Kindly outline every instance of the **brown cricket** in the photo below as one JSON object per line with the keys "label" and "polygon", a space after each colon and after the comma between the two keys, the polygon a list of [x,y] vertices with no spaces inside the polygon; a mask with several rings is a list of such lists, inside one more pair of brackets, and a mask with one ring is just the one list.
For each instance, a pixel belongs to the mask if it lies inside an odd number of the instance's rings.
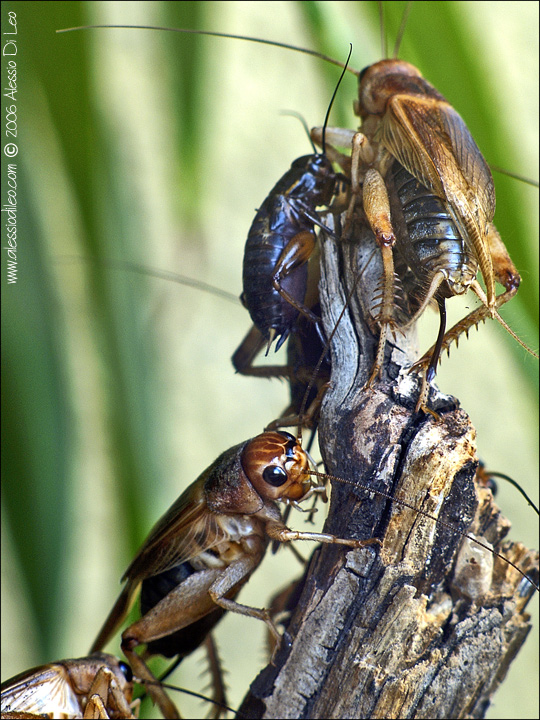
{"label": "brown cricket", "polygon": [[[433,380],[441,350],[488,316],[495,318],[523,345],[498,314],[498,308],[514,296],[519,286],[520,277],[492,221],[495,210],[495,190],[490,170],[462,118],[437,90],[409,63],[395,58],[374,63],[359,74],[359,90],[354,112],[363,120],[359,132],[328,129],[328,136],[343,144],[348,136],[351,148],[351,181],[353,196],[346,216],[344,234],[350,234],[354,215],[362,212],[373,233],[382,255],[383,273],[375,306],[375,318],[380,327],[377,356],[367,383],[369,388],[382,370],[388,332],[400,329],[396,317],[396,276],[408,292],[412,314],[406,325],[411,326],[429,305],[436,301],[440,312],[440,329],[436,344],[414,367],[427,367],[416,409],[428,410],[429,383]],[[470,287],[484,306],[472,312],[446,334],[445,298],[465,293]],[[476,278],[480,270],[486,286],[485,293]],[[395,252],[400,256],[401,270],[396,274]],[[496,295],[495,281],[504,286],[504,292]],[[313,129],[313,138],[318,141],[320,129]]]}
{"label": "brown cricket", "polygon": [[[317,492],[324,492],[324,487],[311,479],[308,457],[292,435],[283,431],[264,433],[226,451],[189,486],[156,525],[122,578],[126,584],[93,645],[91,653],[101,650],[124,620],[140,587],[142,597],[154,594],[153,605],[143,606],[141,619],[122,632],[121,647],[136,675],[149,684],[149,692],[160,707],[165,717],[178,717],[176,709],[147,667],[144,658],[155,653],[184,656],[198,646],[227,610],[264,621],[278,642],[280,636],[267,610],[250,607],[236,601],[236,596],[263,558],[269,541],[309,540],[358,548],[380,541],[344,539],[328,534],[290,530],[282,521],[278,501],[295,506]],[[148,647],[142,658],[134,650],[143,643]],[[171,581],[170,571],[176,571],[176,584]],[[162,581],[166,575],[167,590],[163,590]]]}

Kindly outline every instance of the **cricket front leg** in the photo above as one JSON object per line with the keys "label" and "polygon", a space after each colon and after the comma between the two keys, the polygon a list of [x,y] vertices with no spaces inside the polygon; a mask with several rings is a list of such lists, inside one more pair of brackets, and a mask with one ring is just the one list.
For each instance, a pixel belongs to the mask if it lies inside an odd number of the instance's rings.
{"label": "cricket front leg", "polygon": [[365,215],[381,251],[383,266],[383,275],[379,289],[379,311],[376,319],[380,328],[380,334],[376,358],[369,378],[366,384],[366,388],[370,387],[381,372],[384,359],[384,354],[389,331],[394,324],[395,271],[394,270],[393,250],[396,240],[391,220],[390,205],[387,189],[382,176],[377,170],[370,168],[365,175],[363,185],[363,203]]}
{"label": "cricket front leg", "polygon": [[118,684],[113,672],[108,668],[102,666],[96,675],[93,681],[88,694],[88,701],[85,708],[83,717],[86,719],[101,718],[109,718],[110,715],[107,708],[114,712],[115,717],[130,719],[135,718],[130,705],[124,694]]}
{"label": "cricket front leg", "polygon": [[296,540],[306,540],[330,544],[339,544],[348,546],[354,548],[362,548],[368,545],[375,544],[382,544],[378,538],[371,538],[366,540],[352,539],[343,539],[331,534],[324,533],[297,531],[288,528],[283,524],[275,522],[267,525],[267,533],[271,539],[284,543]]}

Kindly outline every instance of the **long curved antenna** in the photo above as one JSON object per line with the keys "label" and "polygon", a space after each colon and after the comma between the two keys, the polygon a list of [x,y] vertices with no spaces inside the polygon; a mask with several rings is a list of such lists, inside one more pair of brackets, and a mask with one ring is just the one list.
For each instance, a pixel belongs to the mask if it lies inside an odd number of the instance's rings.
{"label": "long curved antenna", "polygon": [[123,270],[173,282],[207,292],[236,305],[241,304],[237,295],[223,289],[196,279],[174,272],[139,264],[131,261],[111,259],[106,258],[100,259],[93,257],[88,257],[73,255],[61,255],[55,257],[55,261],[59,263],[84,262],[103,265],[105,268]]}
{"label": "long curved antenna", "polygon": [[523,341],[519,337],[509,326],[500,315],[497,311],[494,311],[494,317],[505,330],[513,337],[516,342],[520,345],[531,355],[536,359],[540,359],[538,353],[533,350]]}
{"label": "long curved antenna", "polygon": [[507,176],[511,178],[532,186],[538,188],[540,185],[539,181],[536,181],[516,173],[511,172],[497,166],[489,164],[490,170]]}
{"label": "long curved antenna", "polygon": [[485,471],[486,475],[496,477],[503,479],[515,487],[518,491],[524,498],[530,506],[534,509],[537,514],[540,514],[539,509],[534,502],[528,495],[522,487],[517,482],[507,475],[503,473],[494,471]]}
{"label": "long curved antenna", "polygon": [[[237,710],[234,709],[225,704],[208,697],[203,694],[177,686],[168,683],[164,683],[159,680],[153,683],[142,679],[134,678],[136,683],[144,686],[157,685],[163,688],[176,691],[196,698],[212,704],[213,705],[233,713],[238,717]],[[141,700],[146,697],[146,693],[141,696]]]}
{"label": "long curved antenna", "polygon": [[317,149],[311,137],[310,131],[306,121],[303,115],[295,111],[291,110],[284,110],[279,113],[281,115],[294,117],[298,119],[301,123],[308,137],[314,152],[314,154],[317,154]]}
{"label": "long curved antenna", "polygon": [[380,29],[381,51],[383,59],[387,57],[387,44],[386,31],[384,19],[384,8],[382,0],[378,0],[379,25]]}
{"label": "long curved antenna", "polygon": [[[286,43],[248,36],[201,30],[176,28],[142,25],[99,25],[92,25],[78,26],[56,30],[58,34],[83,30],[94,29],[141,29],[167,31],[188,34],[197,34],[236,39],[279,47],[291,50],[316,57],[330,63],[342,68],[346,67],[345,63],[343,63],[317,51]],[[360,75],[358,71],[348,67],[347,70],[356,76]]]}
{"label": "long curved antenna", "polygon": [[392,57],[395,60],[398,56],[399,50],[406,26],[412,5],[412,0],[409,0],[404,10],[401,21],[400,27],[397,34]]}
{"label": "long curved antenna", "polygon": [[458,532],[476,544],[492,553],[497,557],[507,563],[515,569],[534,587],[537,592],[540,592],[540,587],[515,564],[503,555],[468,533],[464,533],[451,523],[445,521],[400,499],[395,498],[391,495],[380,490],[371,488],[363,484],[341,478],[333,475],[310,470],[309,474],[319,477],[350,485],[357,488],[382,497],[414,511],[423,516],[434,521],[439,525],[448,529]]}
{"label": "long curved antenna", "polygon": [[337,83],[330,101],[326,114],[323,127],[322,136],[322,143],[321,145],[323,154],[326,155],[326,147],[325,143],[327,126],[331,110],[340,85],[343,78],[348,67],[348,63],[350,59],[352,53],[353,47],[351,42],[348,56],[339,79]]}
{"label": "long curved antenna", "polygon": [[[345,69],[346,64],[317,51],[287,43],[248,36],[201,30],[142,25],[98,25],[77,26],[55,30],[58,35],[76,31],[94,29],[138,29],[157,30],[188,34],[196,34],[235,39],[278,47],[291,50],[315,57]],[[397,56],[412,2],[409,0],[403,15],[394,50],[394,57]],[[520,175],[507,171],[496,166],[490,166],[492,170],[505,174],[519,181],[539,187],[538,181],[531,180]],[[347,71],[358,77],[360,72],[348,66]],[[381,32],[384,38],[384,26],[381,19]],[[385,45],[385,40],[381,40],[382,44]],[[383,13],[382,6],[379,13]],[[386,57],[386,49],[383,56]]]}

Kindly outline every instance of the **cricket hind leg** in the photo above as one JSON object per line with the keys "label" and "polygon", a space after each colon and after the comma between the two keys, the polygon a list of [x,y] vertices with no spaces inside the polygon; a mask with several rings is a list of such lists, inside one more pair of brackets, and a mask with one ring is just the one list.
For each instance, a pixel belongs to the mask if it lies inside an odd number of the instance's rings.
{"label": "cricket hind leg", "polygon": [[[497,230],[491,222],[488,227],[487,238],[492,260],[495,278],[506,290],[497,296],[490,307],[487,297],[477,281],[471,283],[471,287],[483,304],[472,311],[464,318],[459,321],[449,330],[445,334],[442,340],[437,357],[437,362],[439,361],[444,350],[449,354],[451,347],[454,343],[458,345],[459,338],[464,334],[467,338],[470,330],[489,318],[494,318],[534,357],[538,358],[537,354],[528,347],[511,329],[501,317],[497,311],[517,293],[521,280],[520,276],[508,253]],[[412,370],[419,370],[426,369],[431,366],[431,362],[437,347],[437,343],[412,365]]]}
{"label": "cricket hind leg", "polygon": [[[209,699],[214,705],[209,717],[213,720],[219,720],[228,705],[228,700],[221,659],[219,653],[217,644],[212,633],[208,633],[201,645],[205,647],[208,663],[208,671],[210,676],[209,685],[205,689],[205,693],[209,688],[211,691],[211,696]],[[179,655],[159,678],[159,682],[162,683],[169,678],[185,658],[185,655]],[[153,655],[146,650],[142,656],[144,660]]]}

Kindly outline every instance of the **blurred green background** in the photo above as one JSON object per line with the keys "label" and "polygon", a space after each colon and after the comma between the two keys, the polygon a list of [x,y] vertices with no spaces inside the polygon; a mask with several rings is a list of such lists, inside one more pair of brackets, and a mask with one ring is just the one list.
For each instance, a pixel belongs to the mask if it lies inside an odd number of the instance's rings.
{"label": "blurred green background", "polygon": [[[359,69],[381,57],[377,8],[373,2],[5,2],[1,12],[18,14],[18,115],[19,279],[8,287],[2,258],[2,678],[38,663],[85,654],[119,590],[119,578],[155,520],[222,450],[261,431],[288,404],[286,384],[235,376],[229,358],[250,325],[243,307],[194,289],[108,266],[107,260],[125,260],[185,274],[240,295],[243,246],[255,210],[294,158],[311,150],[300,123],[279,113],[284,109],[303,113],[309,125],[321,125],[339,71],[319,60],[276,48],[224,39],[137,30],[96,30],[57,35],[58,28],[96,23],[154,24],[253,35],[318,49],[343,60],[353,42],[352,67]],[[417,66],[462,114],[489,163],[538,179],[538,3],[421,2],[413,5],[399,55]],[[538,453],[537,364],[495,323],[488,322],[444,360],[439,376],[440,388],[457,396],[477,427],[479,455],[490,468],[513,476],[536,498]],[[531,347],[538,348],[538,210],[536,189],[495,173],[498,228],[523,278],[519,294],[501,314]],[[226,617],[217,634],[235,706],[264,660],[264,627],[247,618]],[[538,717],[536,640],[530,637],[490,711],[493,718]],[[262,606],[301,570],[290,552],[267,558],[242,594],[243,602]],[[499,503],[513,524],[513,537],[537,547],[536,517],[514,490],[500,487]],[[352,111],[356,80],[345,77],[330,123],[356,126]],[[202,655],[194,654],[173,677],[191,690],[204,688]],[[385,2],[389,39],[393,42],[405,3]],[[428,348],[436,332],[436,315],[422,322],[422,348]],[[201,703],[179,697],[183,715],[207,714]],[[457,299],[448,304],[457,318],[466,312]],[[537,599],[531,611],[538,621]]]}

